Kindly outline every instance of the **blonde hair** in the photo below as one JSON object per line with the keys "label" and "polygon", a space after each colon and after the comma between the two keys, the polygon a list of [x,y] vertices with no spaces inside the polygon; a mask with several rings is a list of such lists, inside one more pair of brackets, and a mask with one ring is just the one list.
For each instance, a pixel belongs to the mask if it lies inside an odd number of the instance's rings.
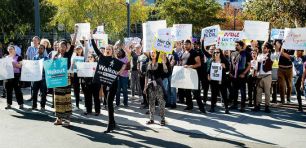
{"label": "blonde hair", "polygon": [[44,48],[51,48],[51,44],[49,40],[44,38],[42,40],[41,38],[40,44],[43,44],[44,46],[44,42],[47,42],[48,45],[46,45],[48,46]]}

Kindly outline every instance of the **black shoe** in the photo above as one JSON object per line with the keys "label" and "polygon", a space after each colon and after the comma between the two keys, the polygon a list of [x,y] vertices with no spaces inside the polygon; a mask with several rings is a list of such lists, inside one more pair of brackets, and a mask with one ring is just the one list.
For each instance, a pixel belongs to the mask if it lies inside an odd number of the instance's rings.
{"label": "black shoe", "polygon": [[37,107],[33,107],[30,109],[34,110],[38,110]]}
{"label": "black shoe", "polygon": [[287,99],[287,103],[291,103],[291,100],[289,99]]}
{"label": "black shoe", "polygon": [[301,107],[299,107],[298,110],[299,112],[303,112],[303,108]]}
{"label": "black shoe", "polygon": [[214,108],[212,108],[207,112],[215,112]]}
{"label": "black shoe", "polygon": [[253,107],[253,104],[251,103],[248,104],[249,107]]}
{"label": "black shoe", "polygon": [[265,112],[267,113],[271,113],[271,111],[268,106],[266,107],[265,108]]}
{"label": "black shoe", "polygon": [[252,111],[256,112],[260,111],[260,106],[255,106],[253,110],[252,108]]}
{"label": "black shoe", "polygon": [[1,95],[2,98],[6,98],[6,95],[2,94],[4,95]]}
{"label": "black shoe", "polygon": [[192,110],[194,108],[192,107],[187,107],[183,110]]}
{"label": "black shoe", "polygon": [[8,106],[4,108],[6,109],[11,109],[12,108],[11,105],[6,105]]}
{"label": "black shoe", "polygon": [[229,109],[226,109],[225,112],[225,114],[230,114]]}
{"label": "black shoe", "polygon": [[238,108],[238,106],[237,105],[233,105],[229,108],[232,110],[235,110],[233,109],[237,110]]}
{"label": "black shoe", "polygon": [[271,103],[277,103],[277,101],[276,100],[272,100]]}
{"label": "black shoe", "polygon": [[167,107],[167,108],[172,106],[170,104],[166,104],[165,107]]}
{"label": "black shoe", "polygon": [[174,109],[178,107],[175,105],[171,105],[171,109]]}
{"label": "black shoe", "polygon": [[204,109],[200,109],[200,112],[206,114],[206,110]]}
{"label": "black shoe", "polygon": [[105,133],[109,133],[113,131],[116,127],[115,123],[113,124],[109,124],[106,131],[103,132]]}
{"label": "black shoe", "polygon": [[244,111],[245,113],[245,109],[243,108],[242,107],[239,111],[243,113]]}

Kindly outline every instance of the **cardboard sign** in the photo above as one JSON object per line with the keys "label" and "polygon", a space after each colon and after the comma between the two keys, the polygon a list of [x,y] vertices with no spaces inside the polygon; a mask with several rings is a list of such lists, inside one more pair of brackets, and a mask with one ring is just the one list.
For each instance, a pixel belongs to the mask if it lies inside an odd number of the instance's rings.
{"label": "cardboard sign", "polygon": [[97,29],[96,34],[104,34],[105,33],[104,30],[104,26],[98,26]]}
{"label": "cardboard sign", "polygon": [[221,63],[217,63],[213,62],[211,63],[210,76],[211,80],[220,81],[222,81],[222,67]]}
{"label": "cardboard sign", "polygon": [[143,23],[143,50],[144,52],[148,52],[152,50],[152,48],[154,45],[155,38],[157,37],[158,30],[160,29],[167,28],[167,25],[165,20],[160,20],[158,21],[149,21],[145,23]]}
{"label": "cardboard sign", "polygon": [[182,66],[174,66],[174,67],[171,79],[171,87],[178,88],[189,89],[193,89],[198,90],[198,83],[199,83],[197,71],[194,69],[189,68],[185,68]]}
{"label": "cardboard sign", "polygon": [[43,59],[41,60],[23,60],[22,62],[21,77],[21,81],[24,81],[33,82],[42,80],[43,64]]}
{"label": "cardboard sign", "polygon": [[283,47],[284,49],[295,50],[306,50],[306,28],[285,28],[285,33]]}
{"label": "cardboard sign", "polygon": [[108,34],[93,34],[93,38],[95,39],[96,43],[96,44],[98,48],[105,47],[108,45]]}
{"label": "cardboard sign", "polygon": [[190,39],[192,36],[192,24],[174,24],[172,28],[172,34],[174,37],[174,41],[180,41]]}
{"label": "cardboard sign", "polygon": [[173,49],[173,43],[171,39],[165,39],[167,40],[163,39],[157,38],[155,42],[154,47],[156,50],[165,52],[166,53],[171,53]]}
{"label": "cardboard sign", "polygon": [[255,21],[245,21],[244,24],[244,31],[245,39],[254,40],[264,41],[268,41],[269,37],[269,22]]}
{"label": "cardboard sign", "polygon": [[98,62],[83,62],[75,64],[77,65],[77,73],[78,77],[94,77],[95,71],[96,71],[97,63]]}
{"label": "cardboard sign", "polygon": [[69,72],[72,73],[76,73],[77,71],[77,65],[75,64],[82,62],[86,61],[85,60],[85,58],[81,56],[76,56],[72,57],[72,59],[71,64]]}
{"label": "cardboard sign", "polygon": [[111,86],[116,79],[118,75],[118,73],[121,69],[123,65],[123,63],[117,59],[116,58],[108,57],[104,57],[104,56],[99,59],[98,63],[94,77],[94,81],[101,84],[109,86]]}
{"label": "cardboard sign", "polygon": [[77,26],[78,24],[78,27],[77,40],[83,40],[83,36],[84,37],[87,39],[89,39],[90,33],[91,32],[90,29],[90,23],[78,23],[74,25]]}
{"label": "cardboard sign", "polygon": [[67,58],[58,58],[60,59],[50,60],[44,61],[44,66],[46,81],[47,87],[49,88],[64,87],[68,85],[68,73],[67,69],[68,67],[67,62]]}
{"label": "cardboard sign", "polygon": [[272,29],[271,31],[270,40],[283,40],[284,38],[284,34],[285,30],[283,29]]}
{"label": "cardboard sign", "polygon": [[216,47],[221,49],[222,50],[235,50],[235,42],[241,40],[242,40],[242,32],[240,31],[221,31],[218,36],[217,45]]}
{"label": "cardboard sign", "polygon": [[0,80],[3,80],[10,79],[14,78],[14,74],[13,63],[12,65],[13,58],[9,57],[4,58],[0,59]]}
{"label": "cardboard sign", "polygon": [[217,43],[218,35],[218,34],[220,30],[220,26],[218,25],[213,26],[207,27],[203,29],[202,28],[201,37],[202,38],[204,39],[204,46],[208,46],[213,45]]}

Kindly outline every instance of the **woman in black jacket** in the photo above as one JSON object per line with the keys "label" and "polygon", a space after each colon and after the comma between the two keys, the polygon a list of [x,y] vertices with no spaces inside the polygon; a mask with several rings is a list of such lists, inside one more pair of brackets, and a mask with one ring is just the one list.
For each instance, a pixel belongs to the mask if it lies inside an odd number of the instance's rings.
{"label": "woman in black jacket", "polygon": [[[228,114],[229,114],[228,103],[227,91],[225,83],[226,81],[226,73],[229,69],[229,63],[225,58],[220,48],[218,48],[214,50],[212,58],[209,62],[208,71],[208,80],[210,81],[211,89],[211,95],[212,93],[211,100],[211,108],[208,112],[212,112],[216,111],[214,109],[216,105],[217,101],[217,97],[220,91],[224,102],[225,108],[225,113]],[[221,70],[222,68],[222,73],[221,80],[216,79],[216,77],[221,77],[218,75],[220,74],[216,72]]]}

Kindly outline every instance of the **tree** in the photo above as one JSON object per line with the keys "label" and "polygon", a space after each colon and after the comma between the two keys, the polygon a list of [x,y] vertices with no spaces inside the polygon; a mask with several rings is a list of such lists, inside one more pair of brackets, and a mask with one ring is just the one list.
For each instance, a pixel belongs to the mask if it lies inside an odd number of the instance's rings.
{"label": "tree", "polygon": [[223,10],[218,13],[217,17],[225,19],[226,21],[220,24],[220,27],[224,30],[242,30],[243,28],[244,23],[243,16],[241,9],[237,9],[230,5],[226,5]]}
{"label": "tree", "polygon": [[[1,31],[1,35],[4,36],[5,41],[7,42],[11,39],[15,39],[16,41],[16,38],[26,34],[34,31],[34,4],[33,0],[1,0],[0,3],[0,19],[1,25],[0,27]],[[48,26],[47,24],[55,13],[54,8],[52,5],[48,5],[45,1],[46,0],[40,0],[40,7],[42,31],[47,30]]]}
{"label": "tree", "polygon": [[222,10],[221,5],[214,0],[157,0],[156,8],[157,14],[157,16],[161,19],[166,19],[168,25],[184,23],[189,24],[193,24],[193,30],[196,34],[200,33],[202,28],[213,25],[221,23],[225,21],[225,19],[217,17],[217,14]]}
{"label": "tree", "polygon": [[[83,22],[87,22],[91,24],[91,28],[94,28],[100,25],[104,24],[106,33],[108,33],[110,38],[114,39],[123,37],[126,32],[126,28],[127,20],[126,16],[127,14],[125,0],[46,0],[57,7],[57,14],[53,18],[51,25],[55,26],[59,23],[64,24],[69,32],[72,32],[74,28],[74,24]],[[141,1],[137,1],[131,5],[131,24],[145,21],[148,17],[148,10],[147,6],[144,6]]]}
{"label": "tree", "polygon": [[246,3],[244,12],[251,15],[249,15],[244,18],[249,19],[265,21],[269,21],[273,27],[279,28],[290,27],[302,27],[306,25],[306,1],[300,0],[277,0],[279,1],[271,0],[264,0],[266,1],[258,0],[252,0]]}

